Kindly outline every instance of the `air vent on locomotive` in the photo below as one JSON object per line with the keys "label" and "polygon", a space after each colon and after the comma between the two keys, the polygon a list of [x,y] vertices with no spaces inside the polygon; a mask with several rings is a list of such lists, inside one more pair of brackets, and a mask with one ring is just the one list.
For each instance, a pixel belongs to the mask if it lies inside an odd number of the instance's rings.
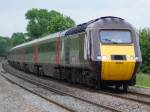
{"label": "air vent on locomotive", "polygon": [[126,55],[111,55],[111,60],[126,60]]}

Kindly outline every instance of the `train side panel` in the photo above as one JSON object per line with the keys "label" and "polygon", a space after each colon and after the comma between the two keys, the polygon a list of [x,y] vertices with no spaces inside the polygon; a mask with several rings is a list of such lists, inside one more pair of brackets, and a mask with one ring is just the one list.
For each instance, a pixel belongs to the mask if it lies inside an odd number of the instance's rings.
{"label": "train side panel", "polygon": [[76,34],[78,35],[73,35],[66,38],[62,38],[61,44],[60,59],[61,60],[60,65],[74,67],[72,66],[76,67],[74,66],[78,67],[76,66],[80,67],[84,66],[84,42],[85,34]]}

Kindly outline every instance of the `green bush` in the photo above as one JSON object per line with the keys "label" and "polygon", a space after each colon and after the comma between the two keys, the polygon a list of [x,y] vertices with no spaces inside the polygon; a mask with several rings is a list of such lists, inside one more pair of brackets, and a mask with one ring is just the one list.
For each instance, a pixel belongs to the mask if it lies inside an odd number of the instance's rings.
{"label": "green bush", "polygon": [[141,72],[146,73],[150,73],[150,29],[148,28],[143,28],[145,29],[141,29],[139,32],[140,40],[140,45],[142,56],[143,61],[142,64],[141,68]]}

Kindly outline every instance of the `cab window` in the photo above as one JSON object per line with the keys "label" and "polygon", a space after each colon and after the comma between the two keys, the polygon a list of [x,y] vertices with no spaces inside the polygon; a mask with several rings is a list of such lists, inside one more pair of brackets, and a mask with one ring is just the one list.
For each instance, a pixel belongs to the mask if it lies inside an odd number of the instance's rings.
{"label": "cab window", "polygon": [[127,30],[103,30],[101,31],[100,32],[100,39],[102,43],[111,44],[116,44],[114,43],[119,44],[128,44],[132,42],[131,36],[131,32]]}

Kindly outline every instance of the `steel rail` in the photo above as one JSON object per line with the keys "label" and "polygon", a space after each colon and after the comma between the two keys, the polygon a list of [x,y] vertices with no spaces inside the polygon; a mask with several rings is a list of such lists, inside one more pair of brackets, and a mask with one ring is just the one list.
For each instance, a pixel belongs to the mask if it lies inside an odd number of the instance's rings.
{"label": "steel rail", "polygon": [[[97,92],[101,94],[108,95],[115,97],[120,98],[127,100],[134,101],[135,102],[142,103],[142,104],[150,106],[150,99],[150,95],[146,94],[144,94],[136,92],[129,91],[126,93],[122,94],[114,93],[110,91],[104,91],[100,90],[96,91],[98,90],[94,91]],[[133,98],[136,97],[135,96],[140,98],[143,99],[141,98],[145,98],[149,99],[149,101],[140,100],[136,98]],[[131,96],[131,95],[134,96],[135,97],[132,97]]]}
{"label": "steel rail", "polygon": [[8,81],[11,83],[16,85],[31,93],[44,99],[49,102],[54,104],[68,111],[72,112],[76,112],[76,111],[67,107],[63,105],[61,105],[61,104],[49,99],[50,98],[47,98],[42,95],[38,94],[38,93],[26,88],[26,87],[23,86],[19,84],[14,81],[13,81],[7,77],[0,73],[2,77],[3,77]]}
{"label": "steel rail", "polygon": [[[42,83],[36,82],[38,81],[33,80],[28,77],[29,78],[25,77],[22,76],[25,76],[21,73],[15,73],[11,71],[12,72],[5,70],[11,74],[9,75],[12,75],[26,81],[39,86],[50,91],[57,93],[57,94],[69,96],[84,102],[98,107],[103,108],[107,110],[109,110],[115,112],[121,112],[121,111],[112,107],[111,107],[104,105],[99,104],[88,100],[86,100],[80,97],[76,96],[72,94],[67,93],[54,88]],[[20,74],[21,75],[16,75],[16,74]]]}

